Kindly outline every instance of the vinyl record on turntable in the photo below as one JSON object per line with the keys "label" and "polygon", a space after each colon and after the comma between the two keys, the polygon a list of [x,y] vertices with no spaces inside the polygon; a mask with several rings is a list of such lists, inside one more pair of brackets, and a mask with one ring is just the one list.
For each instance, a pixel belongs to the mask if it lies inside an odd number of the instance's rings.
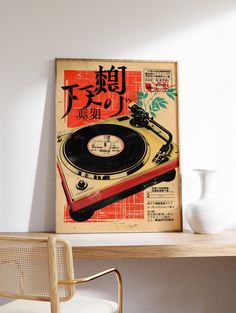
{"label": "vinyl record on turntable", "polygon": [[143,135],[132,129],[124,126],[118,125],[104,124],[98,125],[94,124],[80,129],[75,132],[64,142],[63,149],[63,156],[65,157],[67,166],[69,166],[72,171],[82,176],[86,175],[88,177],[93,179],[104,174],[103,179],[113,179],[119,172],[122,176],[126,176],[134,172],[138,169],[143,166],[148,155],[148,144]]}

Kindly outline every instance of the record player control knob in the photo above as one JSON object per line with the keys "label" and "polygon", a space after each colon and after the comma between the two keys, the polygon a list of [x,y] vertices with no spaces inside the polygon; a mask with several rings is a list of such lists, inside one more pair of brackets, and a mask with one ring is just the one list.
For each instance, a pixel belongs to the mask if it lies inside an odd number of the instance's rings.
{"label": "record player control knob", "polygon": [[79,181],[76,186],[77,189],[82,190],[86,189],[88,185],[88,183],[83,180],[79,180]]}

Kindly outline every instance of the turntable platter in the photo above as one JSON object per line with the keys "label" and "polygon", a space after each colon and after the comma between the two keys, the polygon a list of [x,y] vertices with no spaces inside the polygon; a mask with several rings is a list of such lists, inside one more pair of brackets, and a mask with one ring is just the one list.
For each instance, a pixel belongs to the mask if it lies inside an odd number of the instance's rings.
{"label": "turntable platter", "polygon": [[85,176],[89,178],[98,179],[113,179],[119,172],[121,177],[126,176],[134,172],[143,166],[147,157],[149,147],[144,137],[140,133],[125,126],[108,124],[103,124],[99,125],[92,125],[84,127],[76,131],[68,137],[63,146],[63,154],[71,170],[81,176]]}

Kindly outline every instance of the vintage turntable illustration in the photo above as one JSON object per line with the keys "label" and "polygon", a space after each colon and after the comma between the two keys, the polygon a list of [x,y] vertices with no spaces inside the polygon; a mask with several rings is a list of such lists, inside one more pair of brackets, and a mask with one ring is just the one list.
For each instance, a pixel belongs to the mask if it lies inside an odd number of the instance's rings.
{"label": "vintage turntable illustration", "polygon": [[102,208],[105,206],[160,182],[175,179],[175,169],[178,165],[178,153],[177,148],[172,141],[172,134],[161,125],[156,122],[141,108],[137,104],[129,107],[132,114],[118,117],[98,123],[80,128],[76,130],[71,134],[58,137],[58,167],[66,197],[70,207],[70,216],[77,221],[83,221],[88,219],[93,215],[94,211]]}
{"label": "vintage turntable illustration", "polygon": [[[171,116],[175,111],[176,87],[172,87],[176,82],[175,64],[150,63],[140,62],[140,69],[133,63],[128,61],[86,60],[76,60],[58,59],[57,64],[57,140],[56,144],[57,166],[57,204],[57,220],[59,220],[59,232],[66,231],[70,232],[103,231],[149,230],[148,225],[155,230],[181,230],[181,216],[179,190],[179,175],[178,171],[179,163],[176,116],[173,121],[165,121],[162,116]],[[117,205],[124,201],[130,212],[120,214]],[[162,112],[157,115],[157,111],[165,111],[167,105],[171,106],[168,113]],[[132,210],[139,213],[132,215]]]}

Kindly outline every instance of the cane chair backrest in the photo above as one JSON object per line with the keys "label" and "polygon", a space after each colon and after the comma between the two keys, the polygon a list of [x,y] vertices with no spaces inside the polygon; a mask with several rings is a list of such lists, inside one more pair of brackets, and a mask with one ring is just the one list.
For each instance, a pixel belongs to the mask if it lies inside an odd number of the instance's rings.
{"label": "cane chair backrest", "polygon": [[[49,251],[48,239],[32,238],[12,237],[0,236],[0,296],[6,297],[37,300],[50,301],[51,297],[50,288],[51,288],[50,275],[51,268],[50,267],[52,254]],[[67,242],[60,240],[55,240],[55,254],[54,252],[56,268],[56,275],[58,280],[66,280],[74,278],[73,263],[71,247],[69,246]],[[74,288],[69,285],[60,285],[58,288],[58,296],[60,301],[65,301],[72,297],[74,293]]]}

